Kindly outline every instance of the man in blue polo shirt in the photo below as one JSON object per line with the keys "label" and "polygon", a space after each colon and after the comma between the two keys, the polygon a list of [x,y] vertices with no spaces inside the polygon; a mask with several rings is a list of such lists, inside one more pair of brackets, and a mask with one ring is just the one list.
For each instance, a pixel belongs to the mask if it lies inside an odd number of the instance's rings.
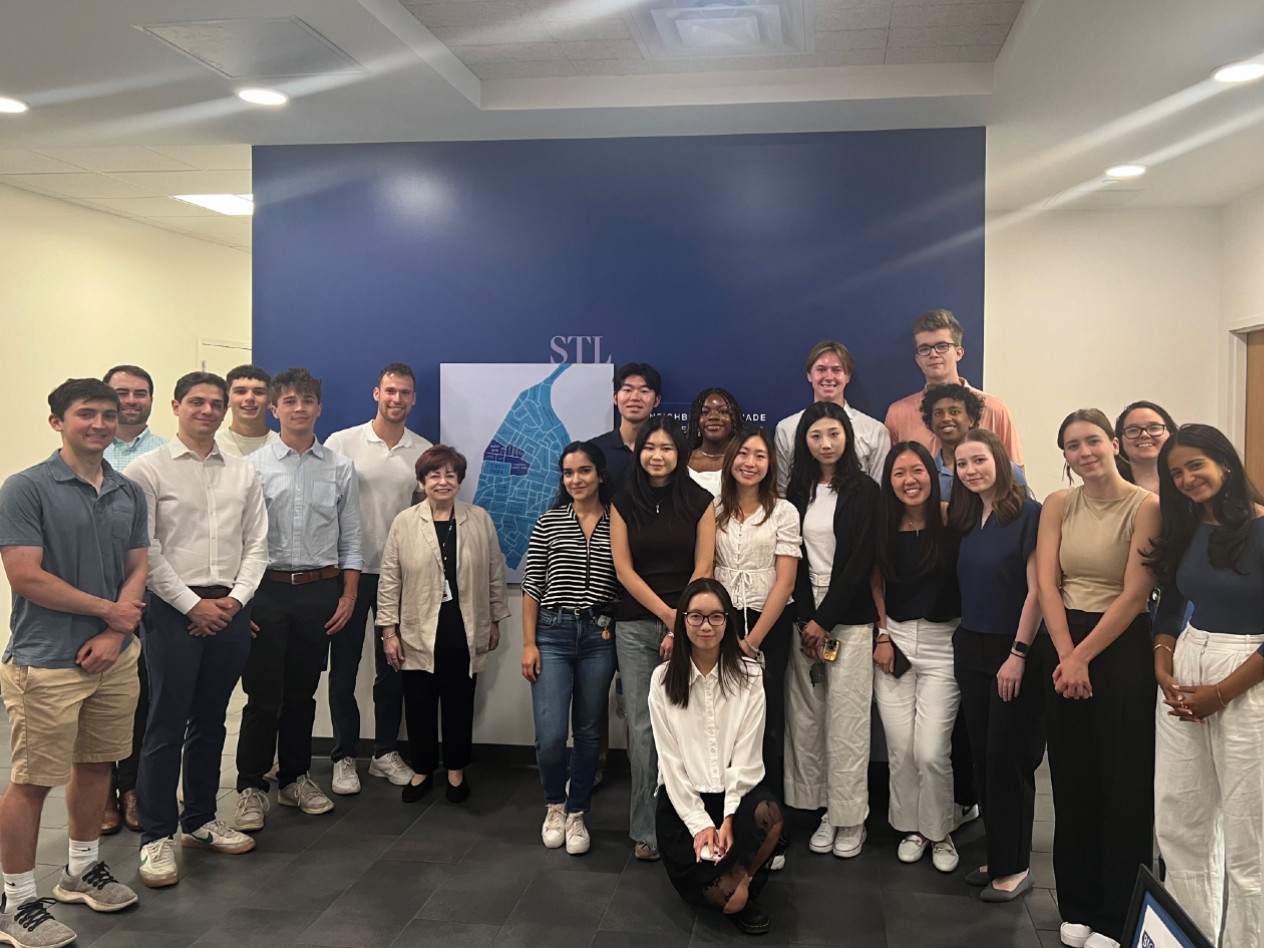
{"label": "man in blue polo shirt", "polygon": [[5,889],[0,900],[0,938],[16,945],[61,946],[75,939],[74,931],[53,918],[37,895],[34,873],[40,816],[49,788],[65,784],[70,837],[68,863],[52,893],[61,902],[81,902],[98,911],[117,911],[138,901],[134,891],[114,879],[98,852],[99,831],[113,762],[131,754],[133,717],[138,695],[137,663],[140,649],[133,641],[143,607],[149,541],[144,497],[139,487],[115,471],[102,456],[115,437],[120,399],[108,385],[95,379],[70,379],[49,394],[50,426],[61,434],[62,447],[43,462],[11,476],[0,490],[0,556],[13,593],[10,640],[0,665],[0,690],[11,725],[12,774],[0,805],[0,861]]}

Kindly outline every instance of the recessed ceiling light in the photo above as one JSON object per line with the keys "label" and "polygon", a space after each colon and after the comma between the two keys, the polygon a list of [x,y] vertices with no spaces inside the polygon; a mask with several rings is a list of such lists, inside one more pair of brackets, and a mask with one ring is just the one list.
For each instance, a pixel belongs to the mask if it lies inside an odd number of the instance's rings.
{"label": "recessed ceiling light", "polygon": [[223,214],[231,216],[248,216],[253,214],[253,194],[187,194],[173,196],[178,200],[208,209]]}
{"label": "recessed ceiling light", "polygon": [[29,107],[26,103],[14,98],[0,96],[0,113],[19,114],[28,111]]}
{"label": "recessed ceiling light", "polygon": [[1264,77],[1264,63],[1250,62],[1240,62],[1227,65],[1217,70],[1212,77],[1215,81],[1223,83],[1243,83],[1257,80]]}
{"label": "recessed ceiling light", "polygon": [[242,100],[251,104],[266,106],[280,106],[288,103],[288,96],[278,91],[264,88],[245,88],[237,90],[236,94]]}
{"label": "recessed ceiling light", "polygon": [[1105,173],[1108,177],[1115,179],[1126,179],[1137,178],[1145,174],[1147,170],[1144,165],[1134,164],[1121,164],[1107,169]]}

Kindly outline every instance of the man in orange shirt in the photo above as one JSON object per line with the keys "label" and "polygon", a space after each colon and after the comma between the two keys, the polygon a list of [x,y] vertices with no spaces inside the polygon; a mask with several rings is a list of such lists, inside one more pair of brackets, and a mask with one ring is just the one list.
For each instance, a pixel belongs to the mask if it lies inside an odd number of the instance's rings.
{"label": "man in orange shirt", "polygon": [[1001,399],[974,388],[957,373],[957,364],[964,354],[962,327],[950,310],[934,308],[918,317],[912,327],[916,361],[924,376],[926,384],[923,389],[895,402],[888,408],[885,423],[893,442],[910,440],[920,442],[935,456],[940,447],[938,440],[924,423],[921,408],[923,393],[931,386],[958,382],[985,398],[979,426],[993,431],[1001,439],[1014,464],[1023,465],[1021,444],[1009,410]]}

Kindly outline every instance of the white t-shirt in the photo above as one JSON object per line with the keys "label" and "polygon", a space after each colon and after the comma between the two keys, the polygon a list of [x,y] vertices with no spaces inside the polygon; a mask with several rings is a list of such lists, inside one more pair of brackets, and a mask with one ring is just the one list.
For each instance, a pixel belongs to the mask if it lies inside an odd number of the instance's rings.
{"label": "white t-shirt", "polygon": [[712,471],[700,472],[688,467],[688,473],[692,480],[709,491],[713,496],[718,498],[721,489],[722,471]]}
{"label": "white t-shirt", "polygon": [[819,484],[815,497],[806,509],[802,526],[803,543],[807,554],[810,579],[817,606],[828,591],[836,548],[836,536],[834,530],[834,520],[838,497],[832,486]]}
{"label": "white t-shirt", "polygon": [[[857,455],[860,466],[874,481],[880,484],[886,458],[891,446],[890,434],[883,424],[845,403],[844,408],[852,425]],[[803,410],[783,419],[777,424],[774,437],[778,469],[778,493],[784,496],[790,478],[794,449],[794,438]]]}
{"label": "white t-shirt", "polygon": [[223,427],[216,433],[216,442],[221,451],[225,454],[243,458],[267,444],[275,443],[280,440],[279,435],[276,431],[269,430],[264,436],[245,436],[234,432],[229,428]]}

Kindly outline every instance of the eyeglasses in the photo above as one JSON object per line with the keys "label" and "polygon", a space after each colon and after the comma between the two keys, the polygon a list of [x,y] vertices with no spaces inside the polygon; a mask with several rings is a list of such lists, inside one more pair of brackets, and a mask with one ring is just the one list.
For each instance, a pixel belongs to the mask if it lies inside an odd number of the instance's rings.
{"label": "eyeglasses", "polygon": [[1131,440],[1139,439],[1143,433],[1153,438],[1165,433],[1168,429],[1165,423],[1152,423],[1147,425],[1129,425],[1124,427],[1123,432],[1124,436]]}
{"label": "eyeglasses", "polygon": [[697,629],[701,628],[705,624],[711,628],[723,628],[728,618],[724,612],[718,612],[709,614],[705,614],[698,612],[687,612],[685,616],[686,623],[690,628]]}
{"label": "eyeglasses", "polygon": [[944,355],[951,349],[956,348],[956,344],[946,341],[942,341],[934,344],[924,344],[916,346],[915,351],[917,356],[924,357],[929,355],[933,352],[940,355]]}

